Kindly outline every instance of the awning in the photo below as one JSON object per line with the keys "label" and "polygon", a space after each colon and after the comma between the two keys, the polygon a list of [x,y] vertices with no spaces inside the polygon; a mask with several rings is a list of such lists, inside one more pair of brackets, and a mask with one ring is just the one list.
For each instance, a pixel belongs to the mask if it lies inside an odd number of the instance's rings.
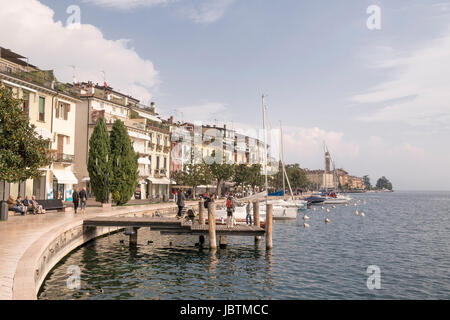
{"label": "awning", "polygon": [[74,174],[73,174],[71,170],[62,170],[52,169],[52,171],[56,178],[59,184],[78,184],[78,181]]}
{"label": "awning", "polygon": [[148,183],[144,180],[141,180],[137,183],[140,184],[146,184]]}
{"label": "awning", "polygon": [[34,131],[44,139],[53,139],[52,135],[48,130],[44,128],[36,127]]}
{"label": "awning", "polygon": [[85,182],[90,181],[90,177],[84,177],[82,180],[82,182]]}
{"label": "awning", "polygon": [[171,183],[169,179],[167,178],[150,178],[146,179],[149,180],[152,184],[161,185],[167,185]]}
{"label": "awning", "polygon": [[145,157],[142,157],[138,159],[138,163],[141,164],[145,164],[150,165],[151,163],[149,159]]}

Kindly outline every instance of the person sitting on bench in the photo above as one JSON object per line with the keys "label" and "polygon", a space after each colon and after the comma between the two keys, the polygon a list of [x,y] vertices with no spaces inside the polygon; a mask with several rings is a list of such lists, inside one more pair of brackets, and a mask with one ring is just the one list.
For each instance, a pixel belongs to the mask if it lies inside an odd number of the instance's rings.
{"label": "person sitting on bench", "polygon": [[43,214],[45,213],[45,209],[43,209],[43,206],[39,204],[36,200],[36,198],[33,194],[32,199],[30,202],[31,203],[33,212],[39,214]]}
{"label": "person sitting on bench", "polygon": [[12,195],[10,195],[7,201],[8,205],[8,209],[12,211],[20,213],[23,215],[25,215],[25,210],[23,206],[22,207],[17,204],[17,202]]}

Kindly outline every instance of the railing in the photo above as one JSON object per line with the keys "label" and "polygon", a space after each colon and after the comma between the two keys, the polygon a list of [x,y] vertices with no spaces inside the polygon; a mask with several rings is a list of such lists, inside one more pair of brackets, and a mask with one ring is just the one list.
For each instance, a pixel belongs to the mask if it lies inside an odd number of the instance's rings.
{"label": "railing", "polygon": [[22,69],[4,64],[5,63],[0,63],[0,72],[30,83],[48,88],[79,98],[80,96],[79,92],[71,86],[57,81],[53,74],[53,71],[35,70],[37,71],[26,71]]}
{"label": "railing", "polygon": [[51,156],[51,160],[54,162],[58,162],[73,163],[74,159],[74,155],[70,155],[61,153],[52,153]]}

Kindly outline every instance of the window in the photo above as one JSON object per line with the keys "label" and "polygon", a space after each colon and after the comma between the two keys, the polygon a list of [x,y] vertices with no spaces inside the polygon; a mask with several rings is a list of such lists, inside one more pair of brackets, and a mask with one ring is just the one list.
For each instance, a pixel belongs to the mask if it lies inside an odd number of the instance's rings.
{"label": "window", "polygon": [[41,121],[45,121],[45,98],[43,97],[39,97],[39,113],[38,120]]}
{"label": "window", "polygon": [[160,145],[161,139],[161,135],[157,135],[157,144]]}
{"label": "window", "polygon": [[164,146],[168,146],[168,138],[167,135],[164,139]]}
{"label": "window", "polygon": [[157,171],[160,167],[160,158],[158,155],[156,159],[157,160],[156,165],[156,166]]}
{"label": "window", "polygon": [[164,161],[164,169],[167,169],[167,159],[165,156]]}

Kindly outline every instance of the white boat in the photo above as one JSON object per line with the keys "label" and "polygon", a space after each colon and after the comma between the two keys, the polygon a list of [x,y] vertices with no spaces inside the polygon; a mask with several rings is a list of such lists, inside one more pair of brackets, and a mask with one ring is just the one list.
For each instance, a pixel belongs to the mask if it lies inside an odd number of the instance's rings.
{"label": "white boat", "polygon": [[324,202],[322,203],[327,204],[348,204],[351,199],[350,197],[341,195],[338,195],[336,198],[328,196]]}

